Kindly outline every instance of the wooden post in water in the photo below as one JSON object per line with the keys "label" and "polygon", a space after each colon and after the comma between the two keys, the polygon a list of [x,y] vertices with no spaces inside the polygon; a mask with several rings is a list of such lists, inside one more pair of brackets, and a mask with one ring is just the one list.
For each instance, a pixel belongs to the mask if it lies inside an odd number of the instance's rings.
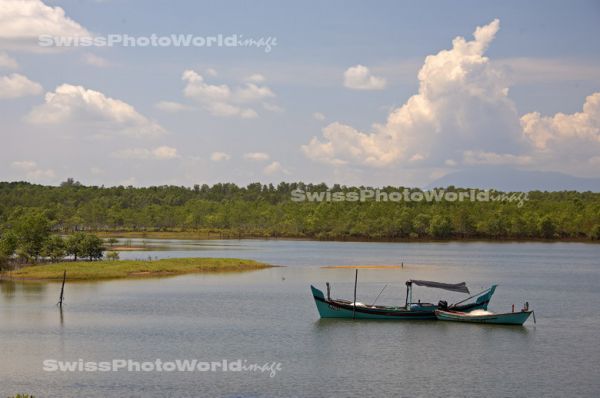
{"label": "wooden post in water", "polygon": [[62,306],[64,297],[64,289],[66,278],[66,270],[64,270],[62,285],[61,289],[60,296],[58,304],[62,310]]}
{"label": "wooden post in water", "polygon": [[358,269],[356,269],[355,272],[355,276],[354,293],[353,311],[353,319],[355,319],[356,300],[357,288],[357,281]]}

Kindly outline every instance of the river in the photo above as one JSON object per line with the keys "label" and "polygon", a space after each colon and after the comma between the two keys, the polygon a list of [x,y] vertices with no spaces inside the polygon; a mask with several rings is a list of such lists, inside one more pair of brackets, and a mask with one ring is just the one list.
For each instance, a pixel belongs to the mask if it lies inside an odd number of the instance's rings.
{"label": "river", "polygon": [[[433,396],[437,397],[594,396],[600,395],[600,346],[597,339],[600,328],[600,245],[577,243],[385,243],[323,242],[280,240],[145,240],[130,242],[153,250],[122,252],[120,258],[211,257],[239,257],[268,262],[283,267],[233,274],[199,274],[153,279],[67,283],[63,312],[57,306],[60,284],[0,282],[0,397],[27,392],[38,397],[167,397],[300,397]],[[404,281],[411,278],[451,282],[466,281],[473,293],[498,282],[499,286],[489,309],[509,312],[513,303],[519,309],[526,300],[536,312],[536,325],[531,318],[523,327],[477,325],[430,321],[378,321],[320,320],[310,293],[310,283],[323,288],[326,280],[332,283],[332,296],[352,298],[354,270],[321,268],[330,265],[401,265],[405,268],[359,270],[358,300],[370,304],[387,284],[377,304],[404,303]],[[208,362],[241,360],[248,364],[281,364],[276,372],[222,370],[186,372],[170,371],[44,371],[44,361],[80,361],[107,362],[120,359],[141,362],[195,359]],[[436,302],[441,298],[457,301],[462,295],[417,286],[413,298]]]}

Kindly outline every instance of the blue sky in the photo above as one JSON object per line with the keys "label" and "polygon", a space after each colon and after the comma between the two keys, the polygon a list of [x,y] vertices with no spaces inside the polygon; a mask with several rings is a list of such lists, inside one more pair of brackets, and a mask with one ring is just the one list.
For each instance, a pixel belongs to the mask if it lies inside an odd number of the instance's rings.
{"label": "blue sky", "polygon": [[[543,171],[559,171],[582,177],[600,177],[600,93],[600,28],[600,4],[592,1],[470,2],[301,2],[286,4],[274,1],[236,2],[156,1],[30,1],[1,0],[6,5],[0,12],[0,107],[3,145],[0,149],[0,179],[55,184],[71,176],[87,184],[132,184],[136,185],[213,183],[227,181],[245,184],[252,182],[302,181],[425,186],[449,172],[487,165]],[[204,36],[236,34],[254,38],[275,37],[278,44],[268,53],[259,48],[153,47],[76,48],[40,51],[36,38],[41,34],[106,36],[111,34],[152,35],[188,34]],[[462,36],[467,47],[452,47],[455,37]],[[484,38],[473,38],[477,26],[485,29]]]}

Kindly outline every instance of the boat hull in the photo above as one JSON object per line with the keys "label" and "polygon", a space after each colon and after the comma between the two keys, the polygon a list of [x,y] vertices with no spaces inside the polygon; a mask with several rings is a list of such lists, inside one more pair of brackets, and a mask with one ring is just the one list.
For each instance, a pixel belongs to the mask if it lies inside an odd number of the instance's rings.
{"label": "boat hull", "polygon": [[[343,302],[339,300],[329,300],[325,298],[322,291],[311,285],[311,289],[317,309],[321,318],[340,318],[363,319],[394,320],[436,320],[435,311],[438,307],[434,305],[422,305],[414,304],[409,311],[404,307],[364,306],[360,305],[354,306],[352,302]],[[489,301],[490,296],[485,300],[462,307],[469,310],[478,309],[486,309]]]}
{"label": "boat hull", "polygon": [[438,310],[435,311],[435,315],[438,320],[472,323],[490,324],[511,325],[523,325],[533,311],[525,311],[508,313],[484,315],[469,315],[468,313],[456,312],[451,312]]}

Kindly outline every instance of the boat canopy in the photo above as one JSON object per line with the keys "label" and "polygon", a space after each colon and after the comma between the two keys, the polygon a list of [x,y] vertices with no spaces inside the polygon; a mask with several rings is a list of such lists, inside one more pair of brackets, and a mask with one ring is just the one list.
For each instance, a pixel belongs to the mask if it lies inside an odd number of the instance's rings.
{"label": "boat canopy", "polygon": [[414,280],[409,281],[415,284],[415,285],[441,289],[469,294],[469,290],[465,282],[454,284],[443,283],[431,281]]}

